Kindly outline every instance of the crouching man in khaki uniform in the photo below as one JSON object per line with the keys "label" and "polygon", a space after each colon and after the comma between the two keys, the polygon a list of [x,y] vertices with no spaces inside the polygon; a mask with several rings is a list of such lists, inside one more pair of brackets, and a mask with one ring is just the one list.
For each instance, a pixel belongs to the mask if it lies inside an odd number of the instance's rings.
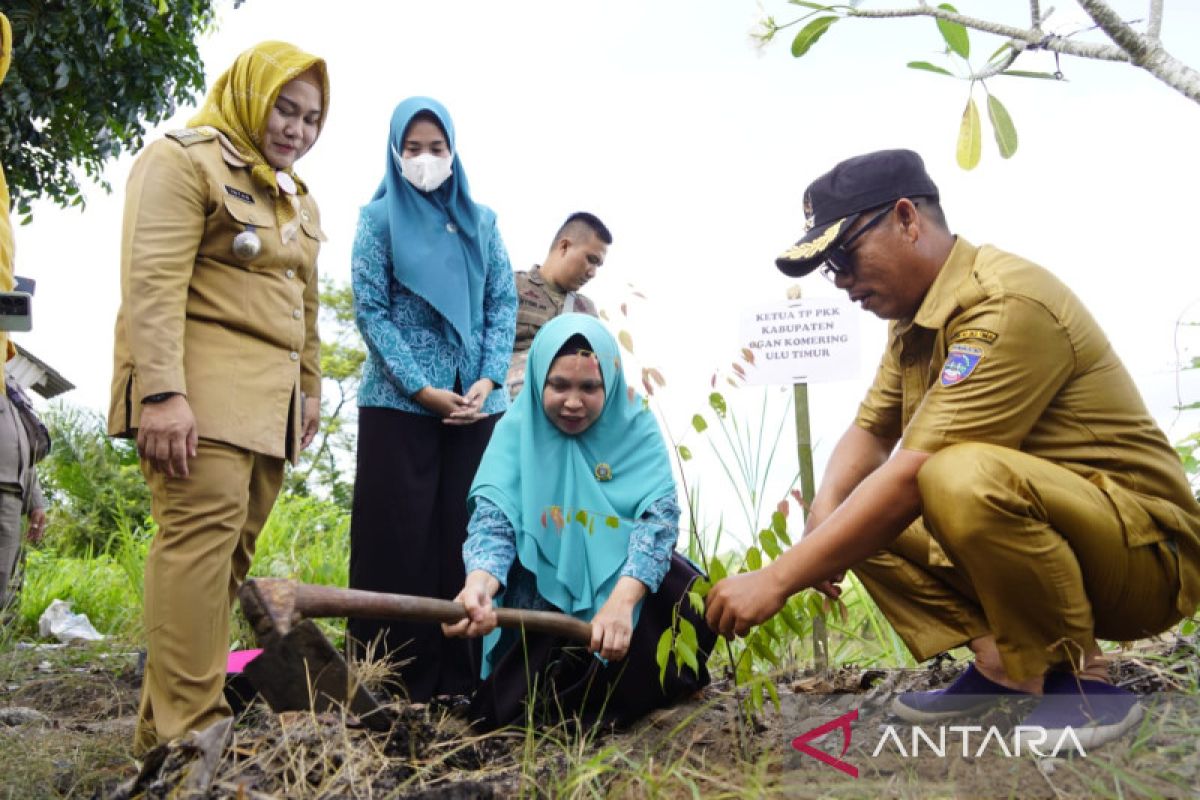
{"label": "crouching man in khaki uniform", "polygon": [[222,695],[229,641],[229,614],[236,591],[249,569],[256,539],[282,485],[285,459],[294,459],[317,432],[320,390],[316,260],[322,235],[315,201],[290,167],[313,146],[325,119],[329,93],[324,62],[282,42],[266,42],[242,54],[215,84],[191,127],[150,145],[135,163],[128,182],[122,245],[122,303],[117,322],[109,434],[136,437],[158,531],[146,560],[144,608],[148,656],[134,746],[137,752],[217,722],[231,713]]}
{"label": "crouching man in khaki uniform", "polygon": [[789,276],[805,275],[818,267],[863,308],[891,322],[888,347],[856,419],[834,449],[801,541],[767,567],[718,582],[707,598],[707,620],[722,636],[740,635],[777,612],[790,595],[811,586],[835,597],[841,572],[851,567],[918,661],[966,643],[975,652],[975,663],[947,690],[900,695],[892,710],[915,724],[968,714],[998,695],[1028,693],[1043,698],[1023,724],[1062,734],[1069,725],[1084,748],[1117,737],[1136,723],[1142,713],[1133,694],[1111,686],[1096,638],[1130,641],[1161,632],[1195,611],[1200,593],[1200,510],[1173,449],[1151,417],[1104,334],[1074,294],[1045,269],[990,246],[977,247],[948,231],[934,184],[916,153],[900,150],[872,153],[843,162],[811,184],[805,196],[811,220],[807,235],[775,262]]}

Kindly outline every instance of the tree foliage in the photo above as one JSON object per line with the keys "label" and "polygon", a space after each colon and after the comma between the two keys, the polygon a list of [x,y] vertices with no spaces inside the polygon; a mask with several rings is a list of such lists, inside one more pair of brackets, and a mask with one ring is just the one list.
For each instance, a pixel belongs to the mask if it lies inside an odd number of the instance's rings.
{"label": "tree foliage", "polygon": [[37,467],[49,503],[50,517],[47,539],[59,553],[82,556],[106,551],[111,540],[118,532],[145,525],[150,516],[150,494],[140,469],[136,445],[132,440],[109,438],[104,419],[96,412],[55,402],[43,417],[53,441],[51,452]]}
{"label": "tree foliage", "polygon": [[18,215],[28,222],[31,201],[41,196],[63,207],[84,205],[79,172],[109,189],[102,177],[103,164],[124,152],[142,148],[146,128],[171,116],[179,105],[192,102],[204,88],[204,70],[195,39],[213,25],[215,0],[31,0],[9,0],[4,9],[13,27],[13,57],[11,69],[0,91],[0,150]]}

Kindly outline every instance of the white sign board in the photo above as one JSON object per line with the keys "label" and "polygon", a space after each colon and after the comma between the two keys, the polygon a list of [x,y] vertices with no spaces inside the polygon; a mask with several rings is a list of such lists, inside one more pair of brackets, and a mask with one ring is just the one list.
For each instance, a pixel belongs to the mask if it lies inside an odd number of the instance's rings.
{"label": "white sign board", "polygon": [[821,382],[853,378],[859,374],[859,311],[847,297],[822,297],[794,300],[746,310],[742,318],[741,343],[753,353],[754,363],[744,365],[747,382],[755,384],[787,384]]}

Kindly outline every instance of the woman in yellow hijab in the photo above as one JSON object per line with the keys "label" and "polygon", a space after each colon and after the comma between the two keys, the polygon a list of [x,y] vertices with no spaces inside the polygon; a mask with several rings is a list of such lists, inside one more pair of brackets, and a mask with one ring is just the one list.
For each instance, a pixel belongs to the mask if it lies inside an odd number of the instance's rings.
{"label": "woman in yellow hijab", "polygon": [[312,148],[326,119],[329,91],[324,62],[285,42],[265,42],[243,53],[213,85],[204,106],[187,127],[151,144],[137,159],[128,181],[122,245],[122,305],[117,320],[109,434],[136,438],[158,530],[147,557],[144,602],[147,654],[135,748],[138,752],[226,718],[231,712],[223,697],[230,604],[251,563],[255,541],[281,487],[286,459],[294,459],[317,432],[320,390],[316,260],[322,236],[316,203],[292,166]]}

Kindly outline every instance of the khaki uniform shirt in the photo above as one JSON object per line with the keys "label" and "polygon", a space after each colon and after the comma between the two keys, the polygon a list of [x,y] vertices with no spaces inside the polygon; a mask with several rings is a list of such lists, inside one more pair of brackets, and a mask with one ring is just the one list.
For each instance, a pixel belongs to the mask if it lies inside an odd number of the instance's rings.
{"label": "khaki uniform shirt", "polygon": [[1191,615],[1200,599],[1200,508],[1191,492],[1178,456],[1146,409],[1134,383],[1100,328],[1076,296],[1051,273],[1021,258],[988,246],[976,248],[960,237],[913,319],[891,323],[889,344],[855,422],[883,439],[899,439],[903,448],[932,453],[959,442],[982,442],[1013,448],[1063,466],[1098,486],[1112,501],[1131,547],[1165,540],[1171,542],[1180,562],[1181,594],[1177,605],[1182,614]]}
{"label": "khaki uniform shirt", "polygon": [[529,349],[533,339],[542,326],[551,319],[563,313],[582,313],[597,317],[597,310],[592,301],[585,296],[576,292],[560,293],[551,289],[540,271],[540,265],[526,272],[521,271],[514,273],[519,304],[513,355],[505,383],[511,397],[515,397],[524,383],[525,369]]}
{"label": "khaki uniform shirt", "polygon": [[[177,131],[149,146],[135,163],[128,182],[122,242],[121,303],[115,330],[114,369],[108,425],[110,435],[131,436],[138,426],[143,397],[164,392],[184,393],[196,417],[199,436],[270,456],[295,458],[299,452],[301,393],[314,398],[320,395],[317,256],[322,235],[316,203],[309,194],[299,196],[301,228],[287,245],[280,239],[271,195],[251,180],[250,170],[224,151],[213,128]],[[233,238],[252,227],[261,241],[261,252],[245,261],[233,253]]]}

